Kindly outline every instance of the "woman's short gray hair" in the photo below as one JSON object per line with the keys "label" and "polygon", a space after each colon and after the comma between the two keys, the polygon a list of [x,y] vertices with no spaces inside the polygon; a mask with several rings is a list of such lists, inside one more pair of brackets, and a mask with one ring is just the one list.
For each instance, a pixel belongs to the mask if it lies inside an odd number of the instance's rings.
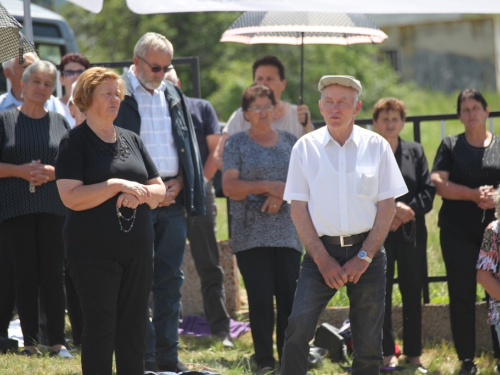
{"label": "woman's short gray hair", "polygon": [[495,217],[498,219],[500,219],[500,187],[498,187],[493,193],[492,198],[495,204]]}
{"label": "woman's short gray hair", "polygon": [[152,50],[170,54],[173,58],[174,51],[173,46],[169,40],[164,36],[160,34],[153,32],[148,32],[141,37],[136,44],[134,50],[134,55],[142,58],[147,54],[148,50]]}
{"label": "woman's short gray hair", "polygon": [[30,77],[35,73],[40,72],[50,74],[53,78],[53,82],[52,86],[54,87],[56,83],[57,75],[57,69],[54,64],[48,61],[44,60],[38,60],[32,64],[27,67],[24,71],[22,77],[22,82],[27,83]]}

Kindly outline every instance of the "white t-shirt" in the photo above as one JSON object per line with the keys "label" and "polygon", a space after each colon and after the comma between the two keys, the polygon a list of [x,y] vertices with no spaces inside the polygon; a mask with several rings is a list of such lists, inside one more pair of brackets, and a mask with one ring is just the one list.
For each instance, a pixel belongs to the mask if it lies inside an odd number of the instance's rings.
{"label": "white t-shirt", "polygon": [[75,119],[73,117],[70,112],[69,107],[69,102],[68,100],[68,104],[64,104],[61,100],[61,98],[57,98],[63,107],[65,111],[65,117],[72,129],[73,128],[74,128],[76,123]]}
{"label": "white t-shirt", "polygon": [[[299,123],[297,106],[286,103],[289,107],[287,114],[279,120],[272,122],[271,127],[276,130],[286,131],[294,135],[298,139],[304,135],[305,133],[304,127]],[[251,126],[249,122],[244,119],[243,110],[240,108],[234,112],[229,119],[227,125],[223,131],[225,133],[232,135],[236,133],[249,130]]]}
{"label": "white t-shirt", "polygon": [[325,126],[304,136],[298,140],[292,151],[284,197],[289,203],[293,200],[308,202],[308,208],[314,226],[320,237],[324,235],[334,236],[359,234],[370,230],[373,226],[377,210],[377,202],[406,194],[408,190],[389,144],[384,138],[373,132],[354,125],[350,136],[343,146],[333,139]]}

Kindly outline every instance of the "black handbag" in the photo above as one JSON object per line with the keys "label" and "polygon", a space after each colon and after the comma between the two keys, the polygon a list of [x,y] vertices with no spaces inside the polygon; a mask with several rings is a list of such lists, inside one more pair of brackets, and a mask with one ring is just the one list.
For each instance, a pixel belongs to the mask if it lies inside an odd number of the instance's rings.
{"label": "black handbag", "polygon": [[335,327],[327,323],[323,323],[317,330],[315,335],[314,346],[322,348],[328,350],[328,358],[333,362],[345,362],[347,359],[347,347],[345,343],[344,338],[340,335],[339,330]]}

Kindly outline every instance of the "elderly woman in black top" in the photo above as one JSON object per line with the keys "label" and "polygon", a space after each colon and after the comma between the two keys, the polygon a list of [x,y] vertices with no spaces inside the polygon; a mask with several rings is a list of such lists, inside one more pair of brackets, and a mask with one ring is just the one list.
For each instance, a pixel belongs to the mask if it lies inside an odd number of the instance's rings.
{"label": "elderly woman in black top", "polygon": [[465,132],[458,135],[446,137],[439,147],[434,163],[431,178],[444,201],[439,214],[440,242],[447,273],[450,304],[450,315],[453,340],[459,358],[462,362],[461,374],[475,374],[477,369],[474,363],[475,343],[476,264],[486,226],[494,219],[494,202],[492,198],[493,191],[500,184],[500,138],[486,130],[486,122],[489,115],[489,109],[483,96],[476,90],[466,89],[459,94],[457,102],[457,111],[460,121],[464,124]]}
{"label": "elderly woman in black top", "polygon": [[24,99],[22,106],[0,113],[0,233],[3,238],[3,244],[9,252],[14,265],[16,283],[17,305],[23,333],[25,348],[22,354],[29,355],[37,354],[38,332],[39,325],[38,316],[39,308],[38,301],[39,289],[43,291],[45,313],[47,318],[48,337],[52,350],[52,355],[73,358],[65,347],[64,322],[65,301],[64,292],[64,251],[61,233],[64,222],[65,209],[59,197],[55,181],[55,159],[59,142],[69,129],[69,125],[62,115],[45,110],[44,105],[51,95],[56,81],[56,67],[48,61],[38,61],[27,67],[22,76],[22,91]]}
{"label": "elderly woman in black top", "polygon": [[139,136],[114,124],[124,93],[124,86],[119,76],[111,70],[103,68],[91,68],[83,73],[78,80],[74,92],[73,102],[87,117],[86,121],[69,132],[61,142],[56,163],[57,185],[63,202],[68,209],[63,233],[68,259],[67,268],[73,279],[81,302],[84,320],[82,343],[82,369],[84,375],[110,375],[112,371],[112,358],[115,351],[117,374],[144,374],[145,333],[147,314],[147,302],[153,274],[152,262],[154,234],[150,209],[157,207],[165,196],[165,187]]}
{"label": "elderly woman in black top", "polygon": [[403,306],[403,341],[405,358],[412,365],[418,367],[420,372],[425,373],[426,369],[421,365],[420,358],[422,348],[421,337],[422,333],[421,310],[421,296],[424,273],[427,234],[424,215],[431,210],[436,189],[430,179],[427,161],[422,147],[419,143],[403,141],[399,135],[404,126],[406,115],[406,107],[402,101],[394,98],[385,98],[378,100],[373,109],[373,123],[375,130],[389,142],[408,189],[408,193],[396,199],[396,213],[391,225],[390,231],[384,245],[387,256],[386,308],[383,329],[383,343],[384,365],[389,370],[397,366],[398,360],[395,354],[395,342],[392,326],[392,298],[393,282],[396,260],[398,267],[398,277]]}

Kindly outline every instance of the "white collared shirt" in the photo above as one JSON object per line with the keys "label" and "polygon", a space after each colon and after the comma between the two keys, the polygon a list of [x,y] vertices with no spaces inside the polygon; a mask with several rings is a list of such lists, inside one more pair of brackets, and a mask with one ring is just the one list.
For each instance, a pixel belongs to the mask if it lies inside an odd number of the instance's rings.
{"label": "white collared shirt", "polygon": [[[0,112],[10,109],[19,107],[24,103],[16,99],[10,90],[9,92],[0,95]],[[62,103],[58,99],[51,95],[44,105],[45,109],[49,111],[55,112],[65,116],[65,110]]]}
{"label": "white collared shirt", "polygon": [[179,171],[179,159],[172,132],[172,124],[168,106],[164,92],[166,84],[163,80],[161,84],[152,94],[145,89],[134,74],[135,70],[132,65],[128,72],[132,88],[133,93],[138,105],[139,113],[141,117],[141,126],[140,135],[159,173],[162,178],[176,176]]}
{"label": "white collared shirt", "polygon": [[407,188],[390,146],[387,141],[375,133],[354,125],[349,138],[342,147],[332,138],[326,126],[307,134],[298,140],[292,151],[284,197],[289,203],[293,200],[308,202],[308,209],[314,226],[319,236],[327,235],[331,236],[350,235],[366,232],[373,227],[377,209],[376,202],[408,193]]}

